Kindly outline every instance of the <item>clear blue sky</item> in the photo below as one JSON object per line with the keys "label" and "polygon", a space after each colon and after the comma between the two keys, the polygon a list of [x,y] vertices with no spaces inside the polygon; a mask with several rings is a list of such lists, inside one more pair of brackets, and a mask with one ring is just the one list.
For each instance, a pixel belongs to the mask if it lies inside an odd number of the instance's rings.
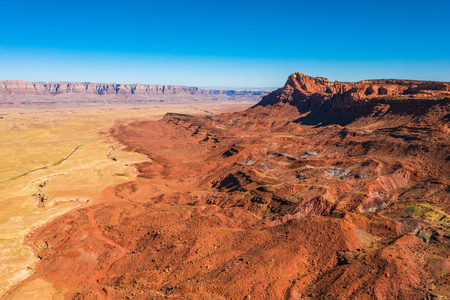
{"label": "clear blue sky", "polygon": [[193,0],[185,1],[141,0],[40,1],[3,0],[0,7],[0,24],[2,31],[0,42],[0,80],[17,79],[36,81],[77,81],[222,86],[276,87],[283,85],[288,75],[296,71],[342,81],[353,81],[375,78],[396,78],[450,81],[450,0],[420,0],[299,1]]}

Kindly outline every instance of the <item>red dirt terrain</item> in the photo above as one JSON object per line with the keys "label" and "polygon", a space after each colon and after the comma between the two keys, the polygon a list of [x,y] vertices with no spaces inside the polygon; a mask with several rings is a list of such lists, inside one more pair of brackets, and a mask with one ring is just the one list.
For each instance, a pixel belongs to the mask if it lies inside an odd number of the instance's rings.
{"label": "red dirt terrain", "polygon": [[50,281],[70,299],[411,299],[450,299],[450,83],[391,80],[370,80],[353,83],[334,82],[297,73],[290,76],[285,86],[263,98],[259,104],[243,112],[207,117],[168,114],[159,122],[136,122],[120,127],[117,138],[131,150],[146,154],[153,161],[136,165],[141,174],[134,181],[106,189],[100,203],[71,212],[34,232],[27,240],[40,259],[34,276]]}

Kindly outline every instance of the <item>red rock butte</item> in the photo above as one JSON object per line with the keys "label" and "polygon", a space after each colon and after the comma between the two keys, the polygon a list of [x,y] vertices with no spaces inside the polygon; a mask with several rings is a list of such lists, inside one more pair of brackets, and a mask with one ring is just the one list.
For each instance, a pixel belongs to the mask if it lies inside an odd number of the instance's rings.
{"label": "red rock butte", "polygon": [[289,77],[285,86],[264,97],[258,104],[245,111],[206,117],[171,114],[156,122],[134,122],[120,127],[116,138],[130,149],[147,155],[153,162],[138,164],[139,176],[133,181],[105,189],[101,203],[73,211],[34,231],[27,241],[40,259],[33,278],[42,278],[53,283],[69,299],[269,299],[445,299],[450,297],[450,97],[450,83],[400,80],[366,80],[355,83],[333,82],[296,73]]}

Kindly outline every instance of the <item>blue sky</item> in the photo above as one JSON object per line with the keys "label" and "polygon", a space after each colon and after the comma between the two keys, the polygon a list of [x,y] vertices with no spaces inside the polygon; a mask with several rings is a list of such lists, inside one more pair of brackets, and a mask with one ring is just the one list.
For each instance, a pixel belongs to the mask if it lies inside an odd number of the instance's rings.
{"label": "blue sky", "polygon": [[288,75],[296,71],[342,81],[353,81],[375,78],[396,78],[450,81],[450,24],[448,20],[450,1],[444,0],[315,1],[234,1],[195,0],[185,1],[156,0],[152,1],[128,0],[92,1],[41,1],[6,0],[1,2],[0,25],[3,30],[0,42],[0,80],[17,79],[36,81],[78,81],[219,86],[277,87],[283,85]]}

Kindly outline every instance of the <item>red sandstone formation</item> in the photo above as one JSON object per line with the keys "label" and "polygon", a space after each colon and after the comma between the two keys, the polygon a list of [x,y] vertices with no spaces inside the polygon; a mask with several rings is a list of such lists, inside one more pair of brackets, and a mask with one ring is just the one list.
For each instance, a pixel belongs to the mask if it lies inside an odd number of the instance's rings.
{"label": "red sandstone formation", "polygon": [[28,241],[41,259],[34,275],[51,281],[70,299],[280,299],[445,299],[450,297],[450,127],[449,83],[390,80],[377,80],[346,83],[333,82],[296,73],[291,76],[284,87],[263,98],[259,104],[243,112],[202,118],[170,113],[159,122],[135,122],[121,127],[117,138],[132,151],[138,151],[151,157],[154,162],[137,165],[141,175],[134,181],[106,189],[101,203],[72,212],[35,231]]}
{"label": "red sandstone formation", "polygon": [[[318,124],[327,125],[331,124],[348,125],[357,119],[363,120],[368,116],[375,114],[379,116],[397,115],[404,113],[410,114],[414,111],[419,114],[435,104],[432,100],[448,101],[450,97],[450,83],[425,81],[401,80],[365,80],[354,83],[331,82],[324,78],[315,78],[296,72],[289,77],[284,87],[265,97],[255,108],[269,106],[271,115],[280,112],[277,116],[285,120],[294,121],[296,117],[300,117],[303,124],[317,125]],[[307,117],[301,114],[309,113]],[[282,108],[287,104],[287,109]],[[298,110],[292,109],[293,105]]]}

